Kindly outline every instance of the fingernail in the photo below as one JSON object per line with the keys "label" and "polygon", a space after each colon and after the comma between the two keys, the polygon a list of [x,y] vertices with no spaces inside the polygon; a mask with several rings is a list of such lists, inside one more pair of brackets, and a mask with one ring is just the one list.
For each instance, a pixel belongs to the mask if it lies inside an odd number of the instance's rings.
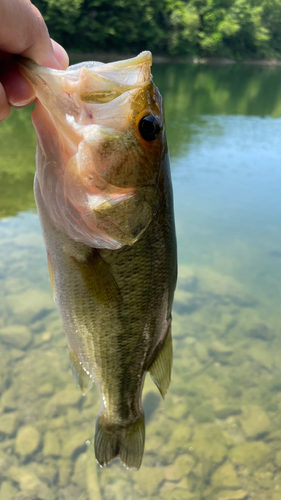
{"label": "fingernail", "polygon": [[69,63],[69,58],[67,53],[63,47],[55,41],[51,39],[52,44],[56,61],[58,62],[62,69],[66,69],[68,67]]}
{"label": "fingernail", "polygon": [[35,99],[34,95],[33,97],[26,100],[14,101],[13,99],[9,99],[9,101],[8,102],[11,107],[16,108],[21,108],[27,106],[32,103]]}

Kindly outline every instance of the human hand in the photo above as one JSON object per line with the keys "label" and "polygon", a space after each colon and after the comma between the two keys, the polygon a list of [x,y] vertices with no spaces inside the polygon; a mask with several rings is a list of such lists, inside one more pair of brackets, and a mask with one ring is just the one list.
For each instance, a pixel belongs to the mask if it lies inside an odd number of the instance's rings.
{"label": "human hand", "polygon": [[68,55],[63,48],[49,37],[48,31],[42,16],[38,9],[28,0],[0,0],[0,122],[8,117],[10,112],[10,106],[21,108],[31,103],[35,98],[35,94],[31,86],[18,70],[17,63],[13,55],[18,54],[31,59],[41,65],[50,67],[54,69],[66,69],[69,63]]}

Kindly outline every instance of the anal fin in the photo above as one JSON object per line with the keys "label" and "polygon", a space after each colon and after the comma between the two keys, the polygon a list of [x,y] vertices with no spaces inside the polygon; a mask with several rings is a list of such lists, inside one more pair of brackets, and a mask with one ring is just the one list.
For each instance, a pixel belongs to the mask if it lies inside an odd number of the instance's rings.
{"label": "anal fin", "polygon": [[173,357],[172,338],[171,333],[171,325],[170,325],[162,348],[158,355],[149,369],[150,374],[152,379],[158,388],[163,399],[164,399],[169,387],[171,378],[171,374]]}
{"label": "anal fin", "polygon": [[93,384],[93,382],[92,378],[90,378],[89,374],[85,371],[76,354],[73,350],[69,351],[72,372],[75,380],[77,384],[80,388],[84,396],[89,390],[90,390]]}

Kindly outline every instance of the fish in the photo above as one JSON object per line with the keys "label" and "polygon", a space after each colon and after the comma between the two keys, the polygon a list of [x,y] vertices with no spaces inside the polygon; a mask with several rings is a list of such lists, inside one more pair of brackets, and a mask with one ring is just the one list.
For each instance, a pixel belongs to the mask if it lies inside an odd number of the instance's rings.
{"label": "fish", "polygon": [[97,462],[103,467],[118,457],[126,468],[138,470],[141,465],[145,439],[145,418],[142,406],[142,389],[148,371],[164,399],[170,383],[173,356],[171,330],[173,299],[177,276],[177,254],[171,177],[162,98],[151,76],[152,55],[148,50],[133,58],[112,63],[86,62],[73,65],[63,71],[42,67],[29,59],[19,58],[20,70],[33,87],[37,98],[32,118],[37,137],[36,164],[34,192],[46,248],[53,294],[67,338],[73,376],[84,395],[95,383],[100,399],[100,408],[96,423],[95,438],[95,453]]}

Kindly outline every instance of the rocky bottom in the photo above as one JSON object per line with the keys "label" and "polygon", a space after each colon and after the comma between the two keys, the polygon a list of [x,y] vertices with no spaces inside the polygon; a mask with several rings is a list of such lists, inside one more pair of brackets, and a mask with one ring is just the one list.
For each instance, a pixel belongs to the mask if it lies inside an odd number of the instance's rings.
{"label": "rocky bottom", "polygon": [[162,401],[152,381],[147,377],[143,398],[146,417],[146,443],[143,465],[138,472],[126,471],[117,460],[103,470],[96,465],[92,443],[96,417],[99,407],[95,388],[84,398],[72,379],[65,337],[50,293],[41,289],[39,284],[27,280],[24,272],[18,272],[19,263],[14,263],[8,274],[0,272],[0,352],[1,356],[0,377],[0,500],[132,500],[157,498],[163,500],[281,500],[281,331],[277,317],[261,312],[260,304],[234,278],[216,273],[209,267],[180,267],[178,287],[175,298],[173,319],[174,361],[172,383],[166,399]]}

